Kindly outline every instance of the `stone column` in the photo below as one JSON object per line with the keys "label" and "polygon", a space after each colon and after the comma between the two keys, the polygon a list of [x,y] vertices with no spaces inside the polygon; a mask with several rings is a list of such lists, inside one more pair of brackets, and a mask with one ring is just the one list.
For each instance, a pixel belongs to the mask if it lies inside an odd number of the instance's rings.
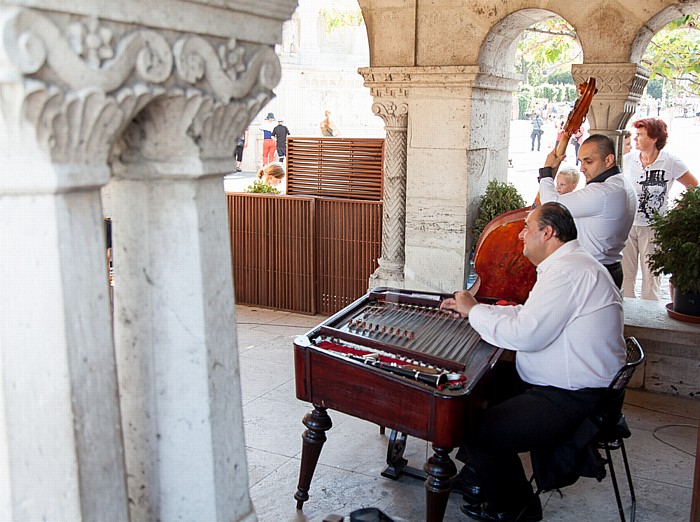
{"label": "stone column", "polygon": [[[232,153],[238,136],[272,96],[271,88],[281,79],[279,61],[270,48],[250,53],[240,76],[226,74],[210,40],[197,36],[184,36],[176,41],[173,52],[176,73],[186,88],[170,88],[145,107],[133,120],[113,152],[112,212],[115,286],[115,337],[125,443],[131,518],[140,521],[175,520],[255,520],[248,489],[233,303],[233,287],[227,206],[222,184],[222,175],[235,169]],[[212,95],[198,88],[204,80],[214,87]],[[241,101],[231,102],[240,93],[248,95]],[[235,43],[228,52],[237,56]]]}
{"label": "stone column", "polygon": [[605,134],[611,137],[615,143],[618,151],[618,160],[621,159],[622,143],[623,139],[622,133],[636,109],[649,78],[649,73],[639,65],[631,63],[613,63],[595,64],[586,63],[572,65],[572,73],[576,84],[582,83],[592,77],[596,79],[597,94],[593,98],[587,117],[590,125],[590,133],[598,133]]}
{"label": "stone column", "polygon": [[406,200],[406,164],[408,116],[407,93],[406,88],[391,85],[391,79],[380,74],[374,74],[370,68],[360,69],[375,101],[372,106],[373,113],[382,118],[385,124],[384,188],[381,256],[379,260],[379,268],[370,277],[369,288],[380,286],[403,287],[404,283]]}
{"label": "stone column", "polygon": [[[403,274],[396,268],[392,278],[382,279],[390,284],[402,284],[409,288],[451,292],[464,286],[469,252],[472,244],[471,233],[477,201],[491,178],[505,180],[507,169],[508,132],[513,90],[517,82],[513,79],[481,74],[477,66],[446,66],[442,67],[380,67],[360,70],[376,101],[374,111],[387,121],[386,197],[400,193],[405,183],[405,207],[400,197],[395,199],[392,205],[385,204],[382,257],[376,276],[382,276],[403,261]],[[398,115],[406,119],[406,148],[392,145],[404,135]],[[392,140],[390,129],[399,136]],[[405,154],[405,169],[401,168]],[[397,262],[388,266],[388,260]]]}
{"label": "stone column", "polygon": [[[224,9],[198,0],[187,4],[187,18],[163,5],[144,11],[139,0],[123,0],[104,20],[95,17],[101,6],[93,2],[72,2],[70,15],[54,0],[25,0],[36,9],[0,6],[0,145],[4,169],[0,183],[0,520],[145,521],[162,520],[255,521],[249,496],[236,342],[230,250],[222,176],[234,168],[232,153],[237,137],[270,98],[282,72],[273,48],[296,0],[273,0],[264,6],[231,0]],[[114,333],[110,308],[100,190],[111,179],[115,274]],[[208,31],[206,37],[188,32],[197,28]]]}
{"label": "stone column", "polygon": [[59,60],[71,60],[64,39],[50,18],[38,12],[0,7],[0,70],[3,74],[0,83],[0,154],[3,158],[0,179],[0,461],[0,518],[4,521],[53,520],[126,522],[129,518],[106,262],[106,247],[99,190],[109,179],[108,155],[113,142],[132,114],[135,99],[133,91],[125,90],[115,97],[82,84],[77,77],[68,78],[76,88],[57,89],[64,79],[54,75],[50,83],[27,77],[41,70],[52,75]]}
{"label": "stone column", "polygon": [[145,108],[128,128],[115,163],[112,188],[115,289],[115,333],[127,467],[132,520],[254,520],[248,492],[233,300],[233,286],[227,209],[221,174],[235,167],[229,154],[242,127],[263,105],[264,99],[253,108],[243,104],[223,105],[196,91],[170,91]]}

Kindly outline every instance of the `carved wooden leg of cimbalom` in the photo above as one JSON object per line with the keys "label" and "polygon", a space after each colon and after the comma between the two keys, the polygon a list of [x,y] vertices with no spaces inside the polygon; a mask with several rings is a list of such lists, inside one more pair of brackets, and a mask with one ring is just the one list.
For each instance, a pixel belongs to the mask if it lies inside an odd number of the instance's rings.
{"label": "carved wooden leg of cimbalom", "polygon": [[303,423],[307,428],[302,437],[302,454],[298,487],[297,491],[294,496],[297,501],[297,509],[302,509],[303,503],[309,499],[308,491],[323,445],[327,439],[325,432],[329,430],[332,426],[332,422],[326,411],[326,408],[314,405],[314,410],[304,416]]}
{"label": "carved wooden leg of cimbalom", "polygon": [[441,522],[444,516],[451,488],[451,480],[457,473],[456,467],[449,455],[453,448],[440,448],[433,446],[435,454],[427,460],[424,466],[424,470],[428,475],[425,483],[426,493],[426,522]]}

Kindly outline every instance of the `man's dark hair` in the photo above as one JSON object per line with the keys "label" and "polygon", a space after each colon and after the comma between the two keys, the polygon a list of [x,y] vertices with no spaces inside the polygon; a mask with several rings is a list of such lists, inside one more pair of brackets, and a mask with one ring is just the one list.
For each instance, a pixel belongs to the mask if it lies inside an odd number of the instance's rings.
{"label": "man's dark hair", "polygon": [[553,235],[564,243],[566,243],[577,238],[577,229],[573,217],[567,208],[559,202],[549,202],[543,204],[539,207],[540,211],[537,215],[538,226],[540,230],[547,226],[551,226],[553,230]]}
{"label": "man's dark hair", "polygon": [[604,158],[611,154],[614,156],[616,155],[615,146],[613,140],[609,137],[605,135],[601,134],[592,134],[584,141],[587,143],[593,143],[596,147],[596,149],[601,158]]}

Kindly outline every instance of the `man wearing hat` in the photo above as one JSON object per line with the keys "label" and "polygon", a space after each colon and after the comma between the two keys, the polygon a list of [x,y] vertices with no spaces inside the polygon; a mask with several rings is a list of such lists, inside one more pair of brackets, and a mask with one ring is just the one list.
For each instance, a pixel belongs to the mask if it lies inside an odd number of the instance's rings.
{"label": "man wearing hat", "polygon": [[287,137],[290,133],[289,129],[284,125],[284,120],[280,118],[278,121],[278,125],[273,129],[272,134],[276,141],[276,148],[279,159],[280,162],[284,163],[284,159],[286,155],[286,145]]}
{"label": "man wearing hat", "polygon": [[273,161],[276,145],[276,143],[272,132],[275,126],[275,118],[274,114],[270,112],[267,115],[264,121],[260,127],[263,133],[263,142],[262,163],[264,167]]}

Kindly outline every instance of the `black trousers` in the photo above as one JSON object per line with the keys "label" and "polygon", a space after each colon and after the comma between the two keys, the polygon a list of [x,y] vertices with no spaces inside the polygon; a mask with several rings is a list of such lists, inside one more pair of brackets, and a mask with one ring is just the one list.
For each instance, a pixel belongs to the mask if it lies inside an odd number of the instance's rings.
{"label": "black trousers", "polygon": [[618,289],[622,289],[623,279],[623,271],[622,267],[621,262],[616,262],[608,265],[604,265],[611,275],[614,281],[618,288]]}
{"label": "black trousers", "polygon": [[550,448],[569,437],[582,421],[590,414],[605,390],[601,389],[588,389],[572,391],[551,387],[529,385],[520,379],[513,363],[506,363],[498,365],[486,393],[489,404],[476,428],[465,445],[466,460],[474,469],[487,501],[494,510],[518,512],[534,495],[518,454],[533,450]]}

